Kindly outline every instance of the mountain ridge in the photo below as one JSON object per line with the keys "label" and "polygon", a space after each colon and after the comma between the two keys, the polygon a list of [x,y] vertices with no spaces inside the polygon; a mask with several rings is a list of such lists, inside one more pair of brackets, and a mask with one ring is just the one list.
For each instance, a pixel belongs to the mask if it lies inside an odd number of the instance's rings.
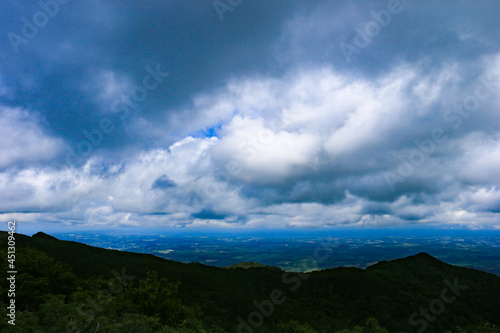
{"label": "mountain ridge", "polygon": [[[262,267],[247,269],[240,267],[230,269],[204,265],[197,263],[185,264],[161,258],[153,255],[98,248],[76,242],[60,240],[40,234],[29,236],[16,234],[16,243],[21,256],[23,251],[39,251],[70,268],[79,279],[113,279],[118,273],[132,278],[131,285],[137,285],[149,276],[150,272],[156,272],[161,278],[178,284],[178,297],[189,307],[198,308],[205,322],[233,331],[237,328],[237,318],[243,318],[248,325],[248,316],[258,310],[261,304],[266,304],[273,292],[280,292],[286,301],[275,308],[273,318],[265,319],[257,332],[277,332],[273,325],[284,325],[288,321],[293,320],[319,331],[329,332],[332,328],[352,327],[363,323],[371,317],[375,318],[391,332],[401,331],[414,332],[416,328],[409,324],[409,316],[418,311],[421,306],[426,306],[440,295],[448,283],[468,286],[461,296],[457,298],[437,320],[429,323],[428,332],[441,332],[459,325],[479,325],[482,321],[500,325],[500,278],[492,274],[445,263],[424,252],[404,258],[379,262],[365,269],[349,267],[332,268],[308,273],[294,273]],[[7,234],[3,231],[0,235],[0,243],[5,243]],[[19,271],[30,270],[30,267],[20,267]]]}

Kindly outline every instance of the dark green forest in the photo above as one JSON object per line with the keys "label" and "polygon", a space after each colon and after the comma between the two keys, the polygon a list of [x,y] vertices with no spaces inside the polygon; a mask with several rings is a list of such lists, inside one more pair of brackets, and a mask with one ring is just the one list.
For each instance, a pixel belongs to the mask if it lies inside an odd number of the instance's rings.
{"label": "dark green forest", "polygon": [[[500,332],[500,277],[484,272],[446,264],[425,253],[391,261],[382,261],[366,269],[350,268],[338,268],[302,273],[285,272],[280,269],[252,263],[245,263],[226,268],[218,268],[197,263],[185,264],[163,259],[156,256],[97,248],[74,242],[62,241],[41,232],[31,237],[16,233],[16,309],[15,326],[8,324],[9,281],[5,278],[1,279],[3,319],[0,324],[0,332],[126,332],[131,333],[166,332],[301,332],[305,333],[420,332],[458,333],[463,332]],[[8,272],[6,232],[0,232],[1,271]]]}

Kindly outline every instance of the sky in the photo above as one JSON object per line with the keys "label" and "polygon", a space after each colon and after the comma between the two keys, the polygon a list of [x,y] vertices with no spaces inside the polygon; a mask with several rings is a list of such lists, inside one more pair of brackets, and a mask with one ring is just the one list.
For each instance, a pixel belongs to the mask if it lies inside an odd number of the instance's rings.
{"label": "sky", "polygon": [[0,3],[0,223],[14,220],[25,230],[68,229],[193,227],[308,228],[348,226],[380,228],[409,226],[500,230],[500,34],[500,2],[495,0],[463,1],[439,1],[393,0],[383,1],[185,0],[181,1],[69,0],[10,1]]}

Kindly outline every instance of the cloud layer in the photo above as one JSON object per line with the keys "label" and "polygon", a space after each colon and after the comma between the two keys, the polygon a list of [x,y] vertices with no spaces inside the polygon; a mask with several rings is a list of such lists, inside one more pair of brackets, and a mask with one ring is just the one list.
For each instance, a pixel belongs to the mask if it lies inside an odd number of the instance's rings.
{"label": "cloud layer", "polygon": [[43,6],[26,2],[2,3],[0,34],[5,37],[0,47],[0,219],[59,225],[102,227],[128,226],[200,226],[311,227],[345,225],[378,227],[417,224],[499,229],[500,205],[500,45],[497,32],[499,4],[494,1],[441,3],[404,1],[342,2],[311,1],[303,3],[244,1],[220,17],[211,2],[149,2],[145,5],[128,1],[57,2],[49,0]]}

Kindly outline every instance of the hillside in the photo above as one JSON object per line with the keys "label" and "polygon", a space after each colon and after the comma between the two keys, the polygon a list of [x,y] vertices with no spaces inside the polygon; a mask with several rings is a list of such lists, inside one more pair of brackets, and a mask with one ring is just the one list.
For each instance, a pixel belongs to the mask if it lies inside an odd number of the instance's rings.
{"label": "hillside", "polygon": [[[338,268],[299,274],[251,263],[230,269],[213,267],[200,264],[184,264],[149,255],[96,248],[76,242],[62,241],[41,232],[32,237],[16,234],[17,254],[18,315],[16,328],[1,325],[2,332],[35,332],[34,327],[43,332],[65,331],[74,332],[91,332],[98,326],[100,332],[356,332],[356,326],[364,326],[369,332],[385,332],[379,325],[391,332],[448,332],[462,332],[455,327],[460,326],[467,332],[499,332],[493,328],[483,328],[489,325],[500,325],[500,277],[476,270],[449,265],[425,253],[391,261],[380,262],[364,270],[356,268]],[[104,290],[106,305],[82,313],[79,309],[91,307],[87,301],[89,297],[99,303]],[[6,232],[0,234],[2,270],[6,272]],[[3,292],[7,288],[6,279],[1,279]],[[2,292],[4,306],[7,302],[6,293]],[[121,280],[122,285],[113,286]]]}

